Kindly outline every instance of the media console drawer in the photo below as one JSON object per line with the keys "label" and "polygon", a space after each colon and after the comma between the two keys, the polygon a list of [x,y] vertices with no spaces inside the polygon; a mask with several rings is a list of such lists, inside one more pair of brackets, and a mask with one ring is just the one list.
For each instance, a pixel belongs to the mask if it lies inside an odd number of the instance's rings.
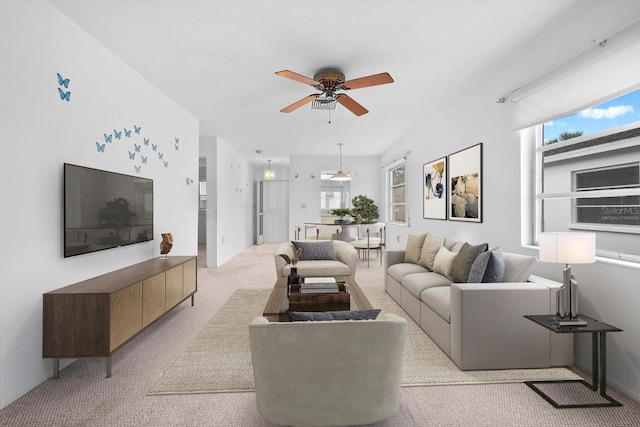
{"label": "media console drawer", "polygon": [[194,305],[194,295],[197,290],[197,276],[196,257],[177,257],[156,258],[43,294],[43,358],[54,358],[54,377],[59,377],[59,358],[107,357],[106,377],[111,377],[111,355],[148,326],[189,297]]}

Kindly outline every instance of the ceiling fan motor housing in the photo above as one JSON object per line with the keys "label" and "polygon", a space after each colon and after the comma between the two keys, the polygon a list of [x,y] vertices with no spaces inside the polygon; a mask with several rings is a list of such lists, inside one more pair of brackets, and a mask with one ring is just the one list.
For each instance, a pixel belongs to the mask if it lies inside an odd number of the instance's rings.
{"label": "ceiling fan motor housing", "polygon": [[344,73],[334,69],[328,69],[317,72],[314,76],[314,80],[323,84],[320,86],[315,86],[318,90],[335,92],[334,91],[341,88],[340,86],[344,83],[345,77]]}

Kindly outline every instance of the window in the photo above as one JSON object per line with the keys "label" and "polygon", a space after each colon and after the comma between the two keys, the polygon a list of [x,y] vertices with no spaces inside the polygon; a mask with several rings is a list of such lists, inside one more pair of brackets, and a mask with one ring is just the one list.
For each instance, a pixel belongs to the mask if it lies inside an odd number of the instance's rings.
{"label": "window", "polygon": [[407,189],[405,176],[405,170],[406,164],[403,164],[390,170],[389,180],[390,184],[390,188],[389,201],[390,199],[389,214],[390,222],[405,224],[407,223]]}
{"label": "window", "polygon": [[200,181],[199,184],[199,209],[206,209],[206,181]]}
{"label": "window", "polygon": [[609,197],[597,197],[603,194],[610,193],[606,190],[625,189],[640,189],[640,163],[637,162],[633,164],[619,165],[583,171],[574,172],[574,190],[584,196],[589,195],[594,197],[584,197],[576,198],[574,202],[574,224],[589,224],[608,225],[614,227],[621,227],[619,231],[623,231],[626,226],[640,227],[640,196],[636,195]]}
{"label": "window", "polygon": [[536,195],[533,215],[534,221],[532,241],[537,242],[538,232],[580,230],[596,233],[597,256],[640,262],[640,90],[626,95],[572,115],[539,125],[522,133],[523,141],[535,146],[534,162]]}

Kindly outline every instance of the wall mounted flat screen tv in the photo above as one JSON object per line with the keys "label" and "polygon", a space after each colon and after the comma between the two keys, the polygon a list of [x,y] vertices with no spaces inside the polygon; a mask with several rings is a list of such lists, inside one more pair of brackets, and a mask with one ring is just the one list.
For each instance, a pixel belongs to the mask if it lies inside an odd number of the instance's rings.
{"label": "wall mounted flat screen tv", "polygon": [[153,180],[136,176],[132,176],[64,163],[64,258],[68,257],[153,240]]}

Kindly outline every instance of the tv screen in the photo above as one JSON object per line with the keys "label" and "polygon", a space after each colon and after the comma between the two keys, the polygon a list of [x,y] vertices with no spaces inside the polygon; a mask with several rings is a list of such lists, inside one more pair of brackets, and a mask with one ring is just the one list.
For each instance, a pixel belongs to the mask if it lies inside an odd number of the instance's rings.
{"label": "tv screen", "polygon": [[153,180],[136,176],[126,175],[64,163],[64,257],[68,257],[153,240]]}

